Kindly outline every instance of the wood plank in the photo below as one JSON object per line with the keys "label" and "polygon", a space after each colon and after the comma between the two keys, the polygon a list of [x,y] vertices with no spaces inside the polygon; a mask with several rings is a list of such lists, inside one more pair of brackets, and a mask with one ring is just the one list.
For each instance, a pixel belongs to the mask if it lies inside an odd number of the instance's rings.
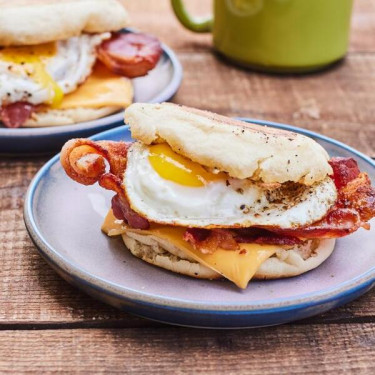
{"label": "wood plank", "polygon": [[[211,34],[197,34],[184,29],[182,25],[177,21],[171,8],[169,0],[122,0],[128,10],[131,20],[131,25],[143,31],[152,33],[158,36],[161,40],[177,50],[192,51],[208,51],[212,48]],[[352,21],[352,26],[350,46],[350,51],[355,52],[375,52],[375,45],[373,37],[375,34],[375,0],[355,0]],[[213,0],[190,0],[186,2],[187,8],[193,15],[204,16],[211,13],[211,4]],[[158,13],[161,17],[154,17]]]}
{"label": "wood plank", "polygon": [[375,36],[375,0],[354,0],[354,4],[352,20],[352,27],[350,43],[350,51],[371,52],[375,52],[374,34]]}
{"label": "wood plank", "polygon": [[337,373],[374,374],[375,364],[372,359],[375,353],[375,324],[362,324],[364,325],[296,326],[290,325],[252,330],[232,331],[204,330],[192,330],[183,328],[147,329],[99,330],[15,331],[0,331],[0,373],[49,373],[62,372],[72,374],[85,374],[93,371],[97,374],[111,373],[186,374],[281,374],[320,374]]}

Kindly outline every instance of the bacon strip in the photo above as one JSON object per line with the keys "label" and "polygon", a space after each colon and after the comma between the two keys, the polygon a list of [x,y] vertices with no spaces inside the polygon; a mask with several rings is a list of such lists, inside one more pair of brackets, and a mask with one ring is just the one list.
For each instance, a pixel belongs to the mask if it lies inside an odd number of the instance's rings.
{"label": "bacon strip", "polygon": [[210,230],[198,228],[188,228],[184,234],[183,239],[186,241],[191,243],[193,247],[197,249],[204,254],[210,254],[217,250],[218,247],[228,250],[237,250],[239,246],[235,239],[233,235],[229,230],[223,229],[216,229]]}
{"label": "bacon strip", "polygon": [[[139,229],[147,229],[150,223],[131,209],[124,191],[122,184],[122,180],[126,165],[126,157],[129,144],[124,142],[120,142],[102,141],[96,142],[86,139],[74,139],[67,142],[63,147],[60,158],[63,167],[69,177],[78,182],[85,185],[91,185],[97,182],[104,188],[116,192],[116,196],[112,199],[112,207],[117,218],[123,220],[133,227]],[[106,174],[106,162],[109,164],[110,172]]]}
{"label": "bacon strip", "polygon": [[[307,226],[297,228],[285,229],[276,227],[250,228],[227,230],[227,231],[237,243],[250,243],[284,245],[294,245],[303,243],[305,239],[311,239],[336,238],[348,235],[356,231],[361,227],[369,229],[368,221],[375,216],[375,190],[371,185],[371,181],[366,173],[361,173],[355,160],[351,158],[331,158],[330,163],[334,172],[332,177],[338,190],[338,198],[335,205],[322,220]],[[196,248],[203,252],[208,251],[211,253],[221,246],[220,239],[213,231],[198,229],[188,229],[184,236],[185,240],[190,242]]]}
{"label": "bacon strip", "polygon": [[190,242],[193,247],[203,253],[213,253],[218,247],[228,250],[234,250],[239,249],[239,243],[254,243],[263,245],[266,244],[272,245],[291,246],[305,243],[300,238],[282,234],[278,234],[259,228],[253,228],[233,229],[215,229],[211,230],[196,228],[190,228],[186,230],[183,237],[185,241]]}
{"label": "bacon strip", "polygon": [[140,229],[147,229],[151,226],[147,219],[144,218],[131,209],[128,201],[123,199],[122,195],[116,194],[112,199],[111,204],[114,215],[117,219],[124,220],[127,224],[133,228]]}
{"label": "bacon strip", "polygon": [[60,161],[68,176],[79,183],[86,185],[91,185],[98,181],[105,172],[105,162],[109,162],[110,172],[121,179],[126,167],[126,161],[127,151],[130,144],[123,142],[101,141],[96,142],[86,139],[72,139],[63,146],[60,157]]}
{"label": "bacon strip", "polygon": [[159,40],[151,35],[140,33],[112,33],[112,37],[109,39],[104,41],[97,49],[97,56],[104,64],[109,69],[116,74],[119,74],[131,78],[143,76],[147,74],[149,70],[153,69],[159,60],[162,53],[162,49]]}
{"label": "bacon strip", "polygon": [[352,158],[334,157],[329,160],[329,164],[330,164],[333,170],[333,174],[332,178],[335,183],[337,190],[339,190],[346,185],[351,181],[358,177],[360,173],[357,162]]}
{"label": "bacon strip", "polygon": [[283,234],[278,234],[259,228],[244,228],[242,229],[236,229],[232,232],[234,232],[235,240],[239,243],[250,243],[263,244],[289,246],[297,245],[305,243],[304,241],[294,236]]}
{"label": "bacon strip", "polygon": [[311,239],[316,238],[320,239],[327,238],[339,238],[350,234],[356,231],[362,226],[367,227],[360,219],[359,215],[355,210],[339,208],[333,210],[320,221],[305,227],[286,229],[273,227],[268,229],[271,231],[280,235],[295,236],[301,238],[306,238]]}
{"label": "bacon strip", "polygon": [[111,173],[107,173],[102,175],[99,181],[100,186],[108,190],[114,191],[117,193],[112,199],[111,203],[114,215],[118,219],[123,220],[132,227],[136,229],[148,229],[150,225],[147,219],[141,216],[133,210],[131,208],[127,198],[125,194],[124,189],[122,185],[122,179],[115,175]]}
{"label": "bacon strip", "polygon": [[4,125],[9,128],[17,128],[23,125],[30,117],[32,113],[36,110],[36,106],[26,102],[16,102],[11,104],[4,106],[0,109],[0,118]]}
{"label": "bacon strip", "polygon": [[338,205],[344,207],[351,208],[357,211],[361,220],[364,222],[368,221],[375,216],[375,188],[371,186],[371,182],[367,173],[360,173],[357,178],[351,181],[344,187],[340,190],[339,194],[339,198]]}
{"label": "bacon strip", "polygon": [[366,222],[375,216],[375,189],[371,185],[371,181],[366,173],[360,173],[357,177],[349,182],[338,191],[338,199],[335,205],[323,219],[308,226],[292,229],[267,228],[276,233],[290,235],[305,238],[336,238],[348,235],[362,227],[369,230],[370,225]]}

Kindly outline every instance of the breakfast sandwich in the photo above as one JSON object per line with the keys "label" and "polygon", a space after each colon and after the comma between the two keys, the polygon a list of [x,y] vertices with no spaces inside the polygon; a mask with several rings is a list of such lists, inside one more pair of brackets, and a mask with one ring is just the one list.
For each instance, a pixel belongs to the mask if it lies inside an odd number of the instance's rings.
{"label": "breakfast sandwich", "polygon": [[329,157],[326,151],[311,138],[296,133],[243,122],[208,112],[168,103],[158,104],[137,104],[127,107],[124,120],[130,127],[133,143],[74,139],[67,142],[61,151],[61,162],[68,176],[81,184],[90,185],[97,182],[104,188],[115,192],[109,211],[101,229],[109,236],[120,236],[131,253],[147,262],[174,272],[204,279],[226,278],[244,289],[251,279],[275,279],[299,275],[318,266],[328,258],[334,249],[335,239],[351,234],[360,228],[370,229],[369,220],[375,216],[375,191],[367,174],[361,173],[355,160],[349,158]]}
{"label": "breakfast sandwich", "polygon": [[161,45],[155,37],[140,33],[126,33],[118,31],[128,25],[128,15],[123,6],[116,0],[0,0],[0,120],[4,126],[13,128],[20,127],[34,127],[63,125],[96,119],[118,111],[131,104],[133,97],[133,87],[129,78],[143,76],[156,65],[162,52]]}

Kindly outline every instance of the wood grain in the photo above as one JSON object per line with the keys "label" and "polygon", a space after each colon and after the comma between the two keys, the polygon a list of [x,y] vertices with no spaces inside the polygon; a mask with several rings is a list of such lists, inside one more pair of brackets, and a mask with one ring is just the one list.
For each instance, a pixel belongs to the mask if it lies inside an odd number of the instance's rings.
{"label": "wood grain", "polygon": [[112,330],[86,330],[4,331],[0,332],[0,373],[49,373],[62,372],[72,374],[103,373],[178,374],[313,374],[339,373],[374,374],[375,364],[372,359],[375,353],[375,324],[343,325],[311,325],[307,327],[290,325],[252,330],[233,331],[195,330],[174,327]]}

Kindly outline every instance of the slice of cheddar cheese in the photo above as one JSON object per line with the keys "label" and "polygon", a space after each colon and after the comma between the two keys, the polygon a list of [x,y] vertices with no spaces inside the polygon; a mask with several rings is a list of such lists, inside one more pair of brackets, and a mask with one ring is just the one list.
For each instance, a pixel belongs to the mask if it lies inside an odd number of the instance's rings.
{"label": "slice of cheddar cheese", "polygon": [[132,103],[133,95],[133,87],[130,79],[114,74],[107,69],[103,64],[97,62],[91,74],[84,83],[79,86],[75,91],[65,96],[57,109],[86,108],[97,108],[114,106],[124,108],[128,106]]}
{"label": "slice of cheddar cheese", "polygon": [[106,217],[101,230],[109,236],[114,236],[129,232],[140,233],[146,235],[153,235],[163,239],[167,240],[186,254],[198,262],[219,273],[236,284],[239,288],[245,288],[261,265],[270,257],[275,254],[278,247],[270,245],[246,244],[239,244],[241,249],[233,251],[222,249],[218,249],[212,254],[203,254],[199,251],[193,248],[190,243],[183,240],[183,235],[186,228],[152,224],[148,230],[139,230],[128,227],[114,217],[111,209]]}

